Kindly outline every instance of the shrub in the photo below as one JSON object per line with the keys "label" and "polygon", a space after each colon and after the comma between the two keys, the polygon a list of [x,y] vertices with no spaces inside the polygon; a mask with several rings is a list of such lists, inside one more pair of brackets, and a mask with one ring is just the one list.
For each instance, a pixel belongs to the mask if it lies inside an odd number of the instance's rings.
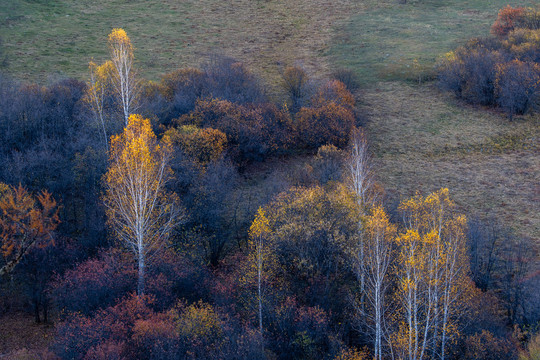
{"label": "shrub", "polygon": [[523,61],[527,61],[536,62],[540,61],[540,30],[516,29],[509,33],[507,38],[503,43],[507,51],[515,57]]}
{"label": "shrub", "polygon": [[525,10],[523,7],[513,8],[509,5],[499,11],[498,16],[491,28],[491,33],[499,37],[505,37],[509,32],[515,28],[517,24],[521,23],[524,15]]}
{"label": "shrub", "polygon": [[294,112],[298,111],[305,103],[309,96],[309,78],[305,70],[300,67],[293,66],[295,67],[287,67],[282,75],[282,86],[289,101],[290,108]]}
{"label": "shrub", "polygon": [[538,100],[538,93],[540,81],[540,65],[533,63],[527,63],[517,60],[516,60],[497,66],[496,81],[496,86],[497,104],[507,113],[510,118],[515,114],[523,114],[531,108],[535,107]]}
{"label": "shrub", "polygon": [[138,113],[146,118],[154,119],[160,119],[164,125],[168,125],[171,119],[171,108],[170,103],[163,95],[164,91],[163,86],[159,83],[149,81],[142,84],[141,90],[141,94],[139,101]]}
{"label": "shrub", "polygon": [[185,69],[181,69],[165,75],[161,81],[161,90],[164,97],[170,104],[169,119],[176,118],[193,110],[195,107],[197,99],[208,95],[209,86],[207,77],[205,73],[198,69],[190,68]]}
{"label": "shrub", "polygon": [[462,96],[470,102],[476,104],[489,105],[493,104],[495,99],[494,92],[496,65],[500,62],[500,57],[498,53],[489,51],[482,49],[470,52],[464,59],[464,75],[466,80],[465,85],[462,90]]}
{"label": "shrub", "polygon": [[351,349],[344,349],[333,359],[336,360],[367,360],[371,357],[369,357],[369,353],[366,351],[359,351],[353,348]]}
{"label": "shrub", "polygon": [[92,318],[76,313],[57,325],[55,340],[51,347],[52,351],[61,359],[93,359],[140,358],[134,352],[129,341],[133,335],[134,325],[137,321],[152,318],[155,314],[150,307],[154,301],[151,297],[132,294],[114,306],[98,312]]}
{"label": "shrub", "polygon": [[205,89],[208,95],[214,98],[227,100],[234,103],[244,104],[251,103],[261,103],[265,101],[266,97],[261,86],[259,79],[252,74],[243,63],[232,58],[221,56],[212,56],[204,68],[205,75],[208,80],[208,88]]}
{"label": "shrub", "polygon": [[340,181],[342,177],[342,169],[345,158],[343,152],[333,145],[324,145],[318,149],[316,156],[313,163],[313,171],[316,179],[319,183],[324,184],[328,183],[330,181]]}
{"label": "shrub", "polygon": [[331,74],[334,79],[339,81],[343,83],[350,92],[354,92],[359,89],[360,85],[357,75],[353,71],[346,69],[340,69]]}
{"label": "shrub", "polygon": [[227,138],[225,134],[219,130],[210,128],[205,128],[201,129],[194,125],[184,125],[178,128],[168,130],[165,135],[171,139],[173,145],[179,146],[184,153],[188,155],[202,165],[205,165],[220,158],[225,150],[227,143]]}
{"label": "shrub", "polygon": [[225,340],[223,326],[218,314],[211,305],[199,301],[198,303],[187,305],[180,302],[170,313],[175,329],[186,352],[196,359],[211,358],[212,354],[218,355]]}
{"label": "shrub", "polygon": [[179,119],[178,124],[193,124],[203,128],[210,127],[217,129],[226,134],[228,140],[232,147],[233,158],[239,162],[261,160],[270,155],[286,151],[293,137],[292,122],[287,111],[278,108],[274,105],[265,103],[256,105],[239,105],[226,100],[207,99],[198,101],[195,110],[191,113]]}
{"label": "shrub", "polygon": [[318,90],[312,101],[313,106],[322,106],[326,105],[331,102],[333,102],[338,105],[346,107],[352,110],[355,105],[355,101],[353,96],[347,89],[345,85],[341,82],[337,80],[332,80],[327,82],[322,86]]}
{"label": "shrub", "polygon": [[135,285],[135,270],[131,261],[119,251],[103,252],[97,259],[90,259],[80,264],[73,269],[66,271],[64,275],[56,280],[53,284],[51,294],[54,301],[61,310],[68,312],[77,312],[84,315],[88,315],[101,308],[105,308],[112,305],[119,297],[125,296]]}
{"label": "shrub", "polygon": [[523,15],[518,19],[516,27],[521,28],[529,29],[533,30],[540,29],[540,12],[539,8],[528,7],[524,11]]}
{"label": "shrub", "polygon": [[328,314],[318,307],[301,306],[295,298],[291,297],[287,297],[275,310],[273,327],[270,329],[273,334],[273,346],[281,353],[286,354],[293,359],[315,359],[321,354],[327,353],[329,349],[332,334],[329,325]]}
{"label": "shrub", "polygon": [[[164,75],[159,85],[160,94],[167,103],[166,111],[161,110],[160,118],[166,125],[172,119],[177,118],[195,109],[198,100],[204,98],[215,98],[239,104],[260,103],[264,102],[266,98],[259,81],[247,68],[244,64],[231,58],[219,56],[212,56],[202,70],[193,68],[181,69]],[[159,98],[154,96],[154,103],[159,103]]]}
{"label": "shrub", "polygon": [[[51,296],[58,307],[66,313],[78,312],[84,315],[90,315],[98,310],[111,306],[119,299],[124,297],[136,288],[136,272],[132,257],[117,250],[103,252],[95,259],[90,259],[65,272],[63,276],[56,279],[51,286]],[[194,284],[204,273],[198,270],[184,258],[178,255],[172,250],[161,252],[148,271],[147,293],[154,296],[154,307],[161,309],[166,308],[172,305],[177,297],[181,296],[189,298],[200,284]]]}
{"label": "shrub", "polygon": [[465,350],[463,356],[459,358],[466,360],[487,360],[510,359],[516,359],[517,355],[516,346],[506,339],[496,337],[490,332],[482,329],[482,332],[468,337],[465,342]]}
{"label": "shrub", "polygon": [[156,314],[148,318],[136,320],[133,327],[133,331],[132,342],[134,346],[134,353],[137,354],[137,359],[146,360],[144,359],[153,360],[177,359],[182,358],[181,348],[174,324],[169,314]]}
{"label": "shrub", "polygon": [[473,104],[490,105],[495,104],[495,82],[497,66],[502,61],[502,57],[499,52],[493,52],[483,48],[469,50],[461,48],[456,51],[449,53],[443,63],[439,68],[439,86],[446,90],[452,91],[457,96]]}
{"label": "shrub", "polygon": [[345,106],[339,105],[332,101],[324,105],[310,108],[302,107],[296,115],[296,125],[299,142],[305,149],[316,149],[322,145],[331,144],[340,147],[346,146],[349,140],[350,135],[355,125],[355,118],[353,112]]}

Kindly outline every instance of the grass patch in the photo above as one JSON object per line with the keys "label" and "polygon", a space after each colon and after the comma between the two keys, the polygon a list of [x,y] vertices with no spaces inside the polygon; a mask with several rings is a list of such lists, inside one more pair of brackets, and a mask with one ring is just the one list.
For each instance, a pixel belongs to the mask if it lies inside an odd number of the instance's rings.
{"label": "grass patch", "polygon": [[382,80],[415,80],[432,74],[435,61],[443,54],[455,48],[471,37],[488,36],[491,24],[495,21],[499,9],[509,4],[515,6],[527,6],[533,1],[483,0],[418,0],[399,5],[396,1],[384,1],[372,4],[371,8],[352,17],[338,30],[328,54],[338,66],[355,70],[363,83],[369,85]]}
{"label": "grass patch", "polygon": [[443,95],[432,85],[414,86],[400,82],[382,82],[363,92],[363,97],[370,120],[367,125],[370,143],[375,156],[378,178],[392,199],[402,199],[414,195],[415,191],[428,192],[443,187],[449,187],[453,198],[469,216],[489,217],[494,216],[521,235],[533,239],[540,239],[540,200],[538,196],[538,180],[540,176],[540,142],[540,124],[539,120],[520,118],[510,123],[505,116],[494,111],[466,105]]}
{"label": "grass patch", "polygon": [[302,0],[294,1],[282,0],[264,1],[242,0],[223,1],[205,0],[129,0],[58,0],[54,1],[13,0],[0,2],[0,31],[10,63],[8,72],[19,78],[44,83],[49,73],[57,73],[86,80],[88,60],[104,61],[107,57],[107,36],[114,27],[124,27],[135,47],[135,57],[144,78],[157,81],[162,74],[180,67],[197,66],[209,55],[217,52],[240,59],[271,83],[276,83],[282,67],[299,61],[316,74],[327,74],[329,66],[319,55],[327,49],[336,20],[347,18],[352,10],[359,6],[353,0],[340,0],[329,2],[322,0]]}

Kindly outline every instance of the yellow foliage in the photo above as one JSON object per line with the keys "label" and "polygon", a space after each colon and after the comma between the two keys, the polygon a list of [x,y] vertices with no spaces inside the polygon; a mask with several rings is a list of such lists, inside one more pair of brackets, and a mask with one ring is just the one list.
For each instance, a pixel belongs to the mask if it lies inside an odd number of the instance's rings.
{"label": "yellow foliage", "polygon": [[222,335],[221,322],[218,315],[210,304],[205,303],[201,301],[185,307],[180,304],[176,308],[172,310],[171,314],[177,330],[180,336],[195,340],[210,341],[217,341]]}
{"label": "yellow foliage", "polygon": [[268,235],[271,231],[269,227],[269,221],[267,217],[263,208],[259,208],[257,212],[256,216],[249,230],[249,235],[251,238],[261,236]]}
{"label": "yellow foliage", "polygon": [[[438,328],[432,330],[434,336],[445,339],[445,345],[460,332],[456,321],[463,313],[472,285],[467,275],[468,265],[465,237],[466,217],[456,212],[456,206],[449,196],[449,189],[443,188],[425,197],[419,194],[401,203],[398,208],[402,212],[406,230],[395,239],[398,250],[394,271],[398,279],[398,285],[395,297],[401,305],[400,309],[393,314],[393,321],[399,324],[399,329],[392,337],[392,342],[395,349],[404,354],[412,349],[419,352],[423,345],[424,329],[434,325],[434,317],[438,316]],[[410,317],[413,312],[415,317]]]}
{"label": "yellow foliage", "polygon": [[133,48],[130,40],[126,33],[123,29],[119,28],[114,28],[108,37],[109,46],[112,48],[119,47],[125,47],[129,50],[133,50]]}
{"label": "yellow foliage", "polygon": [[210,128],[200,128],[195,125],[184,125],[176,129],[170,129],[166,132],[164,137],[169,138],[172,144],[178,146],[188,155],[194,159],[200,164],[204,166],[211,162],[219,159],[225,150],[227,145],[227,136],[219,130]]}
{"label": "yellow foliage", "polygon": [[140,256],[160,248],[167,237],[178,213],[176,206],[178,199],[174,193],[167,193],[164,188],[165,184],[172,175],[172,171],[168,165],[172,152],[172,146],[166,137],[160,144],[151,128],[150,121],[138,115],[131,115],[127,126],[122,133],[111,137],[109,156],[110,165],[104,177],[106,185],[106,193],[104,198],[109,223],[115,231],[119,239],[127,245]]}
{"label": "yellow foliage", "polygon": [[340,354],[335,357],[334,360],[368,360],[369,358],[367,351],[359,351],[356,349],[352,348],[348,348],[343,350],[342,350]]}

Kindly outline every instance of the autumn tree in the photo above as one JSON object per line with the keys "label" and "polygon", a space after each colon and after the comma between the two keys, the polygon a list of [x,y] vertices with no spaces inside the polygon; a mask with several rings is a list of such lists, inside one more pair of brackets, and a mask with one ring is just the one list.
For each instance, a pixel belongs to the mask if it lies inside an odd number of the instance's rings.
{"label": "autumn tree", "polygon": [[35,247],[43,247],[54,242],[53,232],[60,222],[58,213],[60,208],[50,193],[44,190],[34,198],[23,186],[13,187],[0,183],[0,252],[3,257],[4,265],[0,267],[0,275],[9,274],[30,250]]}
{"label": "autumn tree", "polygon": [[465,217],[455,212],[455,204],[450,200],[448,189],[442,189],[425,197],[418,195],[401,203],[399,209],[403,215],[403,222],[407,230],[395,239],[398,249],[394,269],[398,284],[396,294],[399,307],[394,320],[399,326],[393,337],[393,345],[400,356],[406,359],[423,359],[429,356],[445,359],[449,340],[458,330],[458,321],[464,312],[463,308],[466,303],[464,297],[473,286],[468,276],[468,261],[466,251],[464,230],[466,223]]}
{"label": "autumn tree", "polygon": [[295,66],[291,67],[287,67],[284,71],[282,75],[282,86],[289,100],[292,111],[295,112],[302,106],[308,96],[309,81],[309,77],[305,70],[300,67]]}
{"label": "autumn tree", "polygon": [[288,113],[285,109],[281,109],[272,104],[241,105],[224,100],[212,99],[199,99],[193,112],[180,118],[179,125],[195,125],[202,128],[210,127],[222,131],[227,137],[227,141],[233,158],[240,161],[265,159],[268,155],[282,152],[291,145],[293,138],[293,129],[292,122]]}
{"label": "autumn tree", "polygon": [[367,317],[371,322],[370,326],[374,339],[374,353],[375,359],[380,360],[384,359],[383,346],[383,341],[387,336],[385,327],[386,297],[386,292],[390,284],[389,277],[389,273],[392,256],[392,248],[396,233],[396,226],[391,224],[387,215],[381,206],[377,206],[372,210],[370,214],[363,219],[364,239],[364,254],[363,263],[356,265],[362,267],[362,272],[366,278],[366,287],[365,292],[369,303],[370,311],[365,311],[363,315]]}
{"label": "autumn tree", "polygon": [[358,207],[362,209],[364,214],[366,209],[373,205],[377,199],[377,193],[374,182],[372,168],[367,139],[365,133],[360,129],[355,129],[351,137],[350,153],[348,161],[349,182],[349,186],[351,190],[355,195],[356,200]]}
{"label": "autumn tree", "polygon": [[361,312],[364,312],[365,298],[365,273],[364,260],[366,248],[364,239],[365,235],[364,230],[364,218],[376,200],[376,194],[371,166],[371,162],[368,147],[367,139],[362,130],[355,129],[351,137],[351,141],[349,157],[347,162],[348,178],[348,185],[349,189],[353,195],[356,207],[356,213],[357,231],[353,241],[348,247],[349,253],[349,261],[351,262],[357,278],[360,288],[359,304]]}
{"label": "autumn tree", "polygon": [[180,127],[168,129],[165,135],[171,139],[173,146],[177,146],[186,154],[191,158],[196,160],[197,163],[204,166],[211,162],[219,160],[226,148],[227,144],[227,136],[219,130],[210,128],[199,128],[194,125],[185,125]]}
{"label": "autumn tree", "polygon": [[347,144],[355,122],[354,113],[347,107],[342,106],[332,101],[316,107],[302,107],[296,115],[296,124],[298,136],[298,142],[304,147],[308,149],[316,149],[322,145],[331,144],[339,147],[343,147]]}
{"label": "autumn tree", "polygon": [[299,143],[307,148],[317,148],[323,145],[330,144],[340,147],[347,145],[351,136],[355,125],[354,102],[354,98],[351,93],[347,90],[344,84],[336,80],[332,80],[321,86],[311,99],[312,106],[300,108],[295,116],[295,122],[297,133]]}
{"label": "autumn tree", "polygon": [[138,115],[130,115],[128,124],[123,133],[111,138],[109,168],[104,176],[106,193],[104,199],[109,223],[115,232],[118,239],[134,253],[138,262],[138,283],[137,288],[138,294],[143,294],[145,285],[145,268],[150,257],[165,246],[169,233],[178,220],[180,215],[177,196],[166,192],[165,185],[172,175],[169,165],[172,150],[169,143],[166,139],[160,143],[151,129],[150,121]]}
{"label": "autumn tree", "polygon": [[295,290],[299,300],[310,306],[318,306],[327,312],[340,313],[346,305],[346,298],[338,295],[343,289],[344,278],[349,279],[348,267],[345,261],[345,244],[349,244],[356,231],[356,217],[354,213],[354,201],[345,187],[338,184],[334,190],[328,191],[321,187],[303,188],[294,188],[279,195],[265,210],[271,226],[273,240],[276,245],[278,261],[283,273],[281,280],[288,281]]}
{"label": "autumn tree", "polygon": [[518,60],[514,60],[509,62],[497,65],[496,69],[495,92],[497,96],[497,102],[505,111],[511,120],[513,114],[523,114],[531,108],[537,108],[540,79],[540,64],[524,62]]}
{"label": "autumn tree", "polygon": [[129,116],[136,110],[138,98],[140,94],[140,85],[136,77],[136,73],[133,67],[134,56],[133,53],[133,46],[129,38],[124,30],[116,27],[108,36],[108,43],[111,60],[115,71],[112,72],[112,79],[115,90],[119,96],[126,127],[128,124]]}
{"label": "autumn tree", "polygon": [[270,235],[271,231],[269,225],[269,221],[263,209],[259,208],[252,224],[249,230],[249,258],[250,266],[255,274],[257,286],[258,318],[259,322],[259,332],[263,335],[263,299],[264,295],[267,290],[267,281],[276,265],[276,259]]}
{"label": "autumn tree", "polygon": [[113,64],[109,61],[99,66],[95,63],[91,61],[89,65],[90,76],[87,90],[84,99],[92,111],[93,114],[96,121],[101,127],[103,134],[105,147],[108,148],[107,113],[106,109],[107,107],[107,98],[110,94],[112,85],[111,82],[111,77],[113,68]]}

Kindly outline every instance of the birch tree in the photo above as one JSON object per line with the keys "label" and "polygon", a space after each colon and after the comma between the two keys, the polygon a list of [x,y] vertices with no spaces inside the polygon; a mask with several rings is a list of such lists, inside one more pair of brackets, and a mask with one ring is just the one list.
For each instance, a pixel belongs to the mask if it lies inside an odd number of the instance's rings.
{"label": "birch tree", "polygon": [[428,357],[445,359],[449,336],[457,330],[457,322],[462,301],[460,300],[472,285],[467,276],[468,272],[464,230],[466,223],[465,217],[456,213],[454,203],[450,200],[448,189],[441,189],[425,197],[418,195],[401,203],[399,209],[402,213],[406,231],[395,240],[399,248],[395,269],[398,284],[396,295],[400,307],[395,320],[399,328],[393,340],[395,347],[401,349],[401,357],[411,360],[420,360]]}
{"label": "birch tree", "polygon": [[365,255],[363,263],[361,264],[363,272],[366,276],[366,292],[367,298],[372,310],[369,314],[372,323],[371,327],[374,337],[374,352],[376,360],[383,360],[383,341],[385,337],[385,314],[386,308],[385,303],[386,291],[389,285],[388,276],[388,272],[391,260],[392,246],[396,233],[396,226],[391,224],[384,210],[380,205],[373,209],[372,213],[364,219],[365,243]]}
{"label": "birch tree", "polygon": [[249,243],[251,262],[255,265],[257,280],[257,294],[258,306],[259,328],[261,335],[263,332],[262,313],[263,283],[263,273],[268,267],[273,249],[271,249],[269,242],[269,236],[270,232],[268,219],[266,217],[263,209],[259,208],[249,231],[249,235],[250,239]]}
{"label": "birch tree", "polygon": [[138,264],[138,280],[137,291],[139,295],[144,294],[145,282],[145,269],[151,257],[166,246],[166,242],[170,232],[179,219],[180,213],[177,196],[173,193],[167,193],[164,186],[173,174],[168,164],[172,153],[172,147],[166,139],[159,144],[151,128],[150,121],[138,115],[131,115],[127,126],[122,134],[111,137],[110,153],[109,158],[110,164],[107,172],[104,176],[105,184],[105,192],[104,201],[109,222],[119,241],[134,253]]}
{"label": "birch tree", "polygon": [[89,64],[90,77],[87,91],[85,95],[85,101],[89,106],[93,113],[96,121],[101,128],[103,135],[105,147],[108,149],[107,115],[105,109],[105,102],[106,98],[109,94],[111,85],[112,64],[111,62],[107,62],[99,66],[95,63],[91,61]]}
{"label": "birch tree", "polygon": [[365,255],[364,232],[362,219],[367,213],[368,208],[374,204],[375,200],[373,189],[373,177],[371,167],[367,140],[365,135],[362,130],[355,130],[351,139],[351,148],[350,157],[348,161],[349,179],[349,186],[355,198],[356,204],[358,211],[358,218],[357,222],[358,226],[357,239],[357,243],[352,246],[353,250],[352,259],[357,278],[360,284],[360,303],[361,309],[363,312],[365,287],[365,274],[363,265]]}
{"label": "birch tree", "polygon": [[111,61],[115,68],[112,78],[115,89],[119,97],[125,122],[125,126],[127,126],[129,117],[137,108],[137,103],[140,93],[140,85],[136,78],[136,73],[133,67],[134,56],[132,43],[124,30],[119,28],[114,28],[108,37],[108,42]]}
{"label": "birch tree", "polygon": [[[274,276],[277,265],[277,258],[275,254],[274,242],[272,238],[272,232],[270,228],[270,222],[264,209],[259,208],[249,231],[248,255],[249,267],[244,277],[243,281],[252,284],[256,281],[256,296],[258,311],[258,318],[259,332],[262,338],[264,333],[263,324],[263,309],[267,294],[270,289],[270,282]],[[262,344],[264,350],[264,342]]]}

